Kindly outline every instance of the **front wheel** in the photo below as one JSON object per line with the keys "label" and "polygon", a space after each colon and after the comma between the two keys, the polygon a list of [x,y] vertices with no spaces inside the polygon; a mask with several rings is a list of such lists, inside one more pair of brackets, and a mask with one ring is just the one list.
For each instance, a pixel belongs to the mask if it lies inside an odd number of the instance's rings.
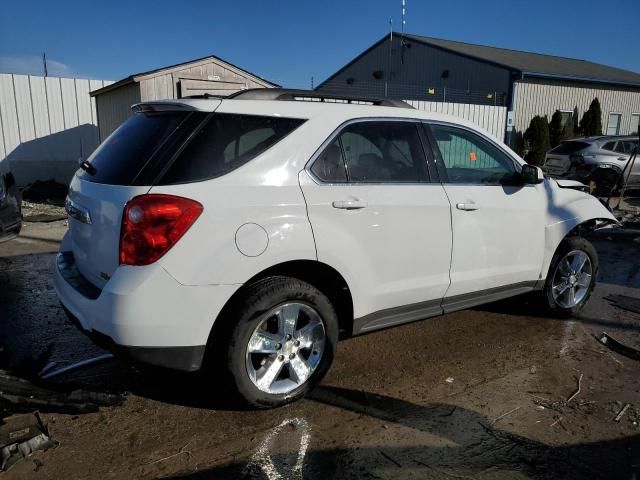
{"label": "front wheel", "polygon": [[550,267],[545,288],[545,295],[550,309],[557,314],[568,316],[576,313],[583,308],[590,297],[595,286],[598,267],[598,258],[597,253],[592,244],[582,237],[569,237],[563,241],[553,258]]}
{"label": "front wheel", "polygon": [[338,337],[338,323],[335,311],[328,298],[312,285],[294,278],[284,277],[271,277],[250,285],[224,320],[227,327],[218,332],[223,338],[214,339],[214,345],[221,346],[227,351],[223,360],[230,382],[243,401],[251,406],[261,408],[278,406],[300,398],[322,379],[331,365]]}

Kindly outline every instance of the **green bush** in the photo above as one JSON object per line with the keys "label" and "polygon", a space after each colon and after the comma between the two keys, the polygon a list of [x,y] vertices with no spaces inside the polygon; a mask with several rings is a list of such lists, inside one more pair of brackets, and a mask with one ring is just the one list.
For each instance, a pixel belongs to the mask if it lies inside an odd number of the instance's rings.
{"label": "green bush", "polygon": [[600,103],[597,97],[591,102],[588,110],[584,114],[579,125],[579,134],[583,136],[591,136],[602,135],[602,113]]}
{"label": "green bush", "polygon": [[[556,110],[553,115],[549,124],[549,131],[550,147],[552,148],[558,145],[564,138],[564,130],[562,126],[562,116],[560,111]],[[572,122],[568,122],[569,125]]]}
{"label": "green bush", "polygon": [[547,117],[535,116],[531,121],[529,126],[524,134],[524,139],[526,154],[524,160],[533,165],[540,166],[544,163],[546,152],[551,149],[550,142],[549,124]]}

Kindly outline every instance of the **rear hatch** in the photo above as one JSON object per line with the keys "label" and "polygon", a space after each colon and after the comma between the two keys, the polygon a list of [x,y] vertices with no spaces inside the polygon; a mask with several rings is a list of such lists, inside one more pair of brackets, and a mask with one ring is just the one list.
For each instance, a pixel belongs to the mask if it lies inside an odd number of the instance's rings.
{"label": "rear hatch", "polygon": [[127,202],[134,197],[148,192],[171,158],[208,113],[180,109],[176,106],[165,105],[157,109],[146,104],[136,109],[135,114],[115,131],[100,145],[74,177],[70,186],[67,202],[72,250],[79,270],[90,282],[102,288],[119,265],[119,246],[123,209]]}
{"label": "rear hatch", "polygon": [[134,110],[135,114],[114,132],[91,156],[74,177],[70,186],[67,208],[70,217],[69,226],[72,248],[78,269],[91,283],[102,288],[119,265],[120,236],[124,206],[134,197],[148,193],[153,186],[191,183],[219,177],[240,167],[271,147],[302,124],[305,120],[280,117],[208,112],[180,109],[174,104],[141,104]]}
{"label": "rear hatch", "polygon": [[546,154],[545,162],[543,166],[543,170],[550,175],[564,175],[569,172],[571,165],[571,156],[589,146],[589,144],[581,141],[570,140],[562,142]]}

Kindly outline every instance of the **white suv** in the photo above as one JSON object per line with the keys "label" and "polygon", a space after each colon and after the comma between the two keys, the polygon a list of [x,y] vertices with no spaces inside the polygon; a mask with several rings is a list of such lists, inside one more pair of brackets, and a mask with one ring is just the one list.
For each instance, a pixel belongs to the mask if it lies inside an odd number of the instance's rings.
{"label": "white suv", "polygon": [[616,220],[596,199],[575,188],[581,184],[544,178],[540,169],[528,165],[505,145],[471,123],[453,117],[415,110],[401,102],[322,97],[314,91],[249,90],[227,99],[184,99],[134,105],[135,114],[103,142],[72,179],[67,204],[70,225],[56,260],[55,289],[70,317],[97,342],[136,361],[181,370],[222,373],[241,399],[256,407],[276,406],[300,397],[323,377],[333,360],[337,339],[438,315],[538,289],[541,300],[558,313],[571,314],[584,306],[594,286],[598,265],[596,252],[580,233]]}

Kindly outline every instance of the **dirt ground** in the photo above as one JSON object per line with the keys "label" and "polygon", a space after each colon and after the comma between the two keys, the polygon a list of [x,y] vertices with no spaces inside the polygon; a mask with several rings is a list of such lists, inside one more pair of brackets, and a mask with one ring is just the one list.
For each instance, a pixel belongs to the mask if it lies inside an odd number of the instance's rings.
{"label": "dirt ground", "polygon": [[[272,411],[240,411],[225,403],[225,393],[209,379],[138,371],[114,360],[55,378],[55,387],[126,393],[120,406],[101,407],[93,413],[63,413],[56,407],[42,408],[42,417],[59,447],[34,454],[4,474],[5,479],[163,478],[194,479],[258,478],[263,479],[326,479],[330,478],[413,479],[637,478],[640,473],[640,362],[616,354],[595,339],[603,330],[630,346],[640,349],[640,315],[612,305],[605,297],[614,294],[640,299],[640,232],[606,232],[593,239],[600,256],[600,282],[589,304],[577,319],[561,320],[547,317],[532,297],[521,297],[343,341],[329,375],[308,399]],[[73,327],[58,304],[51,282],[52,262],[65,222],[26,225],[20,238],[0,245],[0,335],[4,367],[16,375],[33,379],[45,360],[60,366],[103,353]],[[627,402],[630,406],[619,422],[613,420]],[[580,375],[580,393],[567,402],[577,389]]]}

